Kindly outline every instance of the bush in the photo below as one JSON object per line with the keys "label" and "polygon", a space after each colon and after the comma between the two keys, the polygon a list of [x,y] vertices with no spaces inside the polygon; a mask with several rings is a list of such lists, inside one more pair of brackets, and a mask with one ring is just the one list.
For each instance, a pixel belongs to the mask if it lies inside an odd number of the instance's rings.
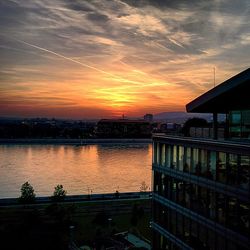
{"label": "bush", "polygon": [[35,195],[33,187],[27,182],[25,182],[21,187],[21,197],[20,195],[19,200],[21,203],[25,203],[25,204],[29,203],[33,203],[35,200]]}
{"label": "bush", "polygon": [[182,134],[183,132],[184,136],[190,136],[190,128],[193,127],[206,127],[208,126],[208,122],[204,119],[203,118],[193,117],[195,118],[191,118],[187,120],[184,124],[182,130]]}
{"label": "bush", "polygon": [[65,198],[67,191],[63,189],[63,185],[57,185],[54,189],[54,194],[53,192],[52,200],[57,201],[63,201]]}

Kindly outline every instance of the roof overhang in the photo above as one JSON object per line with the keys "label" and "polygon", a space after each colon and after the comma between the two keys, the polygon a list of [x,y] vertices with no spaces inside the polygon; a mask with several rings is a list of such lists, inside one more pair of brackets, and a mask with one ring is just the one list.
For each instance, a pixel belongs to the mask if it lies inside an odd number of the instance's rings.
{"label": "roof overhang", "polygon": [[227,113],[231,110],[243,110],[250,109],[250,68],[249,68],[229,79],[198,97],[186,105],[187,112],[202,113]]}

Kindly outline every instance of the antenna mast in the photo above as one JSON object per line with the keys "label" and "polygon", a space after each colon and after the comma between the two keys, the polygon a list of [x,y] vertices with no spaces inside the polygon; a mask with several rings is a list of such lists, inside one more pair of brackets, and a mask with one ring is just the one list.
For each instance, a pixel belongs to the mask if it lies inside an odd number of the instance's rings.
{"label": "antenna mast", "polygon": [[214,88],[215,86],[215,67],[213,68],[214,70]]}

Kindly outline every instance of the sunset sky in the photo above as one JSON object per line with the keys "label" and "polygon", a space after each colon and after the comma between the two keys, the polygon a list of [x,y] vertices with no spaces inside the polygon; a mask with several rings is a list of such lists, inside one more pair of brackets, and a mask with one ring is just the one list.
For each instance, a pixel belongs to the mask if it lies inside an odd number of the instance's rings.
{"label": "sunset sky", "polygon": [[10,1],[0,0],[0,116],[75,118],[104,118],[124,115],[138,117],[148,113],[157,113],[171,111],[184,111],[187,102],[213,87],[214,83],[214,66],[216,70],[216,85],[245,69],[249,67],[250,49],[250,0],[198,0],[194,1],[180,0],[133,0],[101,0],[97,1],[71,0],[36,0]]}

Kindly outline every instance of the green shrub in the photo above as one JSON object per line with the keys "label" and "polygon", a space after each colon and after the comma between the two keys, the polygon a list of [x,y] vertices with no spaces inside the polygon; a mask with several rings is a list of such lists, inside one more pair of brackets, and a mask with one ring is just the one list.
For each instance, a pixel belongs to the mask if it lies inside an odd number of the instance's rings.
{"label": "green shrub", "polygon": [[63,185],[57,185],[54,190],[53,197],[52,195],[52,200],[57,201],[63,201],[65,198],[67,191],[63,189]]}
{"label": "green shrub", "polygon": [[35,195],[33,187],[27,182],[25,182],[21,187],[21,196],[19,198],[19,202],[27,204],[29,203],[33,203],[35,200]]}

